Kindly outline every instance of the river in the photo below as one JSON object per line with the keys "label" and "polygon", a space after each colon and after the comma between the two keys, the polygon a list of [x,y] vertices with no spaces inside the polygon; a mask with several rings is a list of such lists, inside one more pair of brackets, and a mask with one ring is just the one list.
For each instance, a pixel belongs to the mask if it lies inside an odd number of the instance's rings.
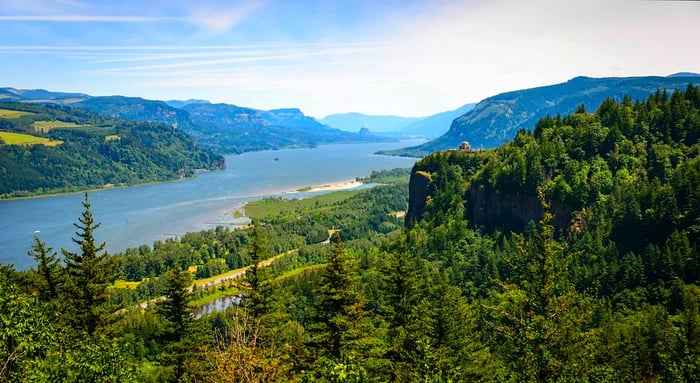
{"label": "river", "polygon": [[[305,187],[338,183],[369,175],[374,170],[411,167],[416,159],[373,155],[377,151],[416,145],[422,142],[417,139],[388,143],[324,145],[313,149],[292,149],[248,153],[226,157],[227,170],[198,174],[197,178],[163,183],[90,192],[89,197],[95,219],[102,224],[95,232],[96,240],[106,242],[107,251],[112,253],[180,235],[186,232],[211,228],[217,225],[235,225],[243,223],[246,219],[234,218],[233,211],[249,201],[270,196],[301,197],[316,193],[287,193]],[[17,200],[0,201],[0,264],[13,264],[19,271],[33,266],[33,259],[27,255],[36,236],[58,251],[62,247],[75,252],[78,247],[70,239],[76,234],[73,225],[81,214],[83,193],[72,194]]]}

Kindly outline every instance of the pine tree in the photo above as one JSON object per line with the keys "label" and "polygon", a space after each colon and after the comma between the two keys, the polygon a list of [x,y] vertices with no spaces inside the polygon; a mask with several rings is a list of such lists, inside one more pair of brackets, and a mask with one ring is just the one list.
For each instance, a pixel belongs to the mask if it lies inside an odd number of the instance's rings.
{"label": "pine tree", "polygon": [[35,242],[32,246],[32,250],[28,252],[28,255],[34,258],[37,263],[37,270],[38,277],[37,286],[41,300],[44,302],[48,302],[58,298],[58,288],[61,280],[59,260],[56,253],[51,247],[47,247],[45,242],[41,241],[39,237],[35,236]]}
{"label": "pine tree", "polygon": [[315,305],[314,322],[320,326],[316,339],[313,343],[334,358],[340,358],[343,333],[347,326],[347,311],[359,303],[359,298],[353,289],[353,282],[349,262],[344,256],[344,246],[338,232],[335,232],[331,239],[332,248],[327,265],[322,276],[321,285],[314,291]]}
{"label": "pine tree", "polygon": [[583,351],[592,340],[585,332],[583,325],[592,318],[590,301],[586,296],[576,293],[568,279],[569,259],[566,254],[564,245],[555,239],[551,213],[541,188],[539,196],[544,212],[536,233],[529,238],[514,234],[517,244],[515,250],[521,259],[513,263],[517,268],[515,283],[502,283],[503,292],[495,297],[498,305],[490,308],[492,318],[491,325],[497,334],[495,348],[499,349],[516,381],[549,382],[579,378],[585,375],[590,367],[591,360]]}
{"label": "pine tree", "polygon": [[260,223],[256,221],[253,226],[253,234],[249,244],[248,249],[251,259],[251,266],[246,272],[245,277],[249,287],[243,300],[243,304],[248,310],[251,320],[252,326],[257,326],[263,316],[267,313],[269,308],[268,283],[265,276],[265,272],[260,266],[260,262],[267,258],[267,250],[264,239],[261,233]]}
{"label": "pine tree", "polygon": [[176,342],[186,335],[193,319],[193,315],[189,306],[189,302],[191,298],[189,290],[190,282],[190,274],[185,271],[175,269],[169,271],[161,277],[165,280],[163,292],[164,300],[158,304],[157,311],[162,317],[166,325],[165,337],[167,342]]}
{"label": "pine tree", "polygon": [[95,330],[103,324],[107,312],[105,305],[109,298],[107,287],[116,280],[115,266],[104,251],[105,243],[95,244],[94,232],[101,224],[94,221],[87,192],[82,203],[84,210],[82,215],[75,224],[77,238],[72,238],[73,242],[80,246],[80,252],[74,253],[62,248],[69,284],[69,292],[72,311],[68,320],[75,328],[85,330],[90,334],[94,334]]}
{"label": "pine tree", "polygon": [[337,231],[330,240],[332,246],[327,265],[323,271],[320,284],[314,291],[314,303],[312,317],[312,323],[308,328],[309,338],[306,344],[310,353],[309,367],[313,370],[312,375],[307,379],[323,381],[363,381],[367,379],[368,370],[382,365],[380,359],[384,352],[376,335],[376,329],[369,319],[369,314],[364,308],[365,300],[355,291],[355,283],[350,264],[346,258],[343,242]]}
{"label": "pine tree", "polygon": [[165,327],[164,337],[165,349],[161,357],[163,364],[171,369],[169,382],[178,382],[188,373],[188,361],[193,359],[193,351],[197,349],[192,345],[188,344],[187,340],[194,326],[194,317],[189,304],[191,298],[189,290],[190,282],[190,276],[188,272],[177,269],[172,269],[162,276],[165,281],[163,290],[164,300],[157,305],[156,311],[163,319]]}

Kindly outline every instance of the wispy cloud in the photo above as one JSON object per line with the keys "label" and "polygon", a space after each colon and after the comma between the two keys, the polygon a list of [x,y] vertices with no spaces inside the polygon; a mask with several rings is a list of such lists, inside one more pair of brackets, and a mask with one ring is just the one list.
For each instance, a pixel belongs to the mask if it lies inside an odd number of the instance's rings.
{"label": "wispy cloud", "polygon": [[0,21],[12,21],[57,22],[103,22],[126,23],[141,23],[156,22],[179,21],[184,21],[187,19],[180,17],[160,17],[138,16],[112,16],[90,15],[11,15],[9,16],[0,16]]}
{"label": "wispy cloud", "polygon": [[230,30],[246,19],[251,13],[263,5],[263,1],[250,1],[232,5],[226,5],[212,6],[202,5],[199,3],[190,11],[189,22],[203,28],[209,32],[218,33],[226,32]]}
{"label": "wispy cloud", "polygon": [[[126,66],[113,69],[121,71],[186,67],[193,67],[240,62],[292,59],[315,56],[358,56],[378,52],[387,48],[387,44],[375,43],[351,42],[353,43],[331,44],[316,43],[298,44],[238,45],[204,46],[88,46],[6,46],[0,45],[0,54],[52,54],[65,56],[72,55],[94,59],[86,63],[94,64],[152,62],[167,63],[162,65],[144,66]],[[211,60],[201,60],[209,57]]]}
{"label": "wispy cloud", "polygon": [[[249,15],[265,3],[261,0],[234,3],[220,2],[215,4],[203,2],[195,2],[173,3],[167,10],[150,8],[148,4],[142,9],[125,7],[117,12],[127,14],[119,15],[112,14],[117,8],[104,7],[97,4],[89,4],[72,1],[48,2],[39,1],[32,3],[32,7],[5,7],[4,15],[0,15],[0,22],[40,22],[63,23],[144,23],[181,22],[193,25],[208,33],[218,34],[227,32],[249,17]],[[1,6],[5,1],[0,1]]]}
{"label": "wispy cloud", "polygon": [[693,46],[700,29],[697,19],[700,2],[601,0],[540,0],[533,2],[506,0],[365,1],[213,0],[130,0],[108,1],[68,0],[0,0],[0,57],[5,75],[18,86],[66,88],[96,94],[124,94],[163,99],[196,97],[262,108],[296,105],[313,114],[354,111],[387,114],[423,115],[448,109],[504,91],[562,81],[578,75],[600,76],[660,74],[697,70],[700,54]]}

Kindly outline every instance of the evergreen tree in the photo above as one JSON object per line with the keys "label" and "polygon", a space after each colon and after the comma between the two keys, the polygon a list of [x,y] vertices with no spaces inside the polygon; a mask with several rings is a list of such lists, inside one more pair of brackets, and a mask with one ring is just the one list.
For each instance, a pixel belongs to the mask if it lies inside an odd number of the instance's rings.
{"label": "evergreen tree", "polygon": [[260,262],[267,259],[267,250],[265,242],[261,232],[260,222],[255,221],[253,225],[253,231],[248,248],[251,260],[251,266],[246,272],[245,277],[248,284],[248,288],[243,300],[243,304],[248,310],[251,320],[251,325],[256,326],[267,312],[269,308],[268,283],[264,269],[260,267]]}
{"label": "evergreen tree", "polygon": [[355,292],[349,262],[344,256],[344,245],[337,231],[331,238],[332,249],[329,256],[328,263],[322,275],[321,284],[314,292],[314,323],[318,326],[315,332],[315,338],[312,342],[312,346],[320,351],[326,352],[332,357],[339,358],[341,353],[343,334],[348,327],[348,312],[355,306],[359,304],[359,298]]}
{"label": "evergreen tree", "polygon": [[195,320],[192,310],[189,304],[191,297],[190,289],[191,275],[186,271],[178,269],[172,269],[163,276],[165,282],[163,290],[164,300],[157,305],[156,311],[161,317],[165,326],[163,341],[165,347],[161,357],[162,363],[169,369],[167,373],[169,382],[198,381],[204,378],[212,371],[205,356],[205,349],[211,342],[210,336],[205,336],[206,331],[201,322]]}
{"label": "evergreen tree", "polygon": [[313,375],[306,377],[312,380],[317,379],[321,381],[363,381],[367,379],[368,369],[378,367],[382,363],[378,360],[384,352],[376,338],[376,330],[370,320],[364,306],[365,302],[356,291],[351,266],[345,255],[344,247],[340,234],[336,231],[330,240],[332,246],[327,265],[323,271],[320,284],[314,291],[314,301],[312,323],[308,328],[309,337],[307,344],[310,354],[310,366]]}
{"label": "evergreen tree", "polygon": [[502,283],[503,292],[495,296],[497,306],[491,307],[491,326],[497,333],[495,348],[499,349],[516,381],[551,382],[579,378],[587,374],[591,363],[591,355],[585,355],[586,344],[593,339],[586,334],[584,326],[591,318],[590,299],[574,291],[567,277],[569,260],[566,255],[564,245],[554,238],[553,216],[541,190],[539,196],[544,212],[537,231],[529,238],[515,234],[517,255],[522,259],[512,263],[516,268],[515,283]]}
{"label": "evergreen tree", "polygon": [[77,238],[72,238],[73,242],[80,246],[80,251],[75,253],[62,248],[69,284],[69,291],[72,311],[68,320],[75,328],[85,330],[90,334],[94,334],[95,330],[103,324],[108,311],[105,306],[109,298],[107,288],[116,278],[115,266],[104,251],[105,243],[95,244],[94,231],[101,225],[94,220],[87,192],[82,203],[84,210],[82,215],[75,224]]}
{"label": "evergreen tree", "polygon": [[35,242],[32,246],[32,250],[28,252],[28,255],[34,258],[37,263],[37,276],[38,274],[37,286],[41,300],[47,302],[54,300],[58,297],[58,289],[61,282],[61,268],[57,257],[57,253],[51,247],[47,247],[45,242],[41,241],[39,237],[35,236]]}
{"label": "evergreen tree", "polygon": [[165,337],[166,342],[170,343],[177,342],[185,336],[193,320],[193,315],[191,309],[188,304],[191,298],[189,290],[191,279],[188,272],[177,269],[174,269],[169,271],[161,277],[165,282],[163,290],[164,300],[157,305],[157,311],[161,316],[166,326]]}

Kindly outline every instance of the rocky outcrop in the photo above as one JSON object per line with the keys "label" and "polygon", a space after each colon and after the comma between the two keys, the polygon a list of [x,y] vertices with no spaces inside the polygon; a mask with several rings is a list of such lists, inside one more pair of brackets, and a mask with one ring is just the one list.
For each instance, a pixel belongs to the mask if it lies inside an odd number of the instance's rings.
{"label": "rocky outcrop", "polygon": [[425,171],[418,170],[414,167],[411,174],[409,184],[409,207],[405,217],[405,223],[407,227],[411,227],[422,218],[425,213],[428,199],[432,193],[432,179],[431,174]]}
{"label": "rocky outcrop", "polygon": [[[537,196],[521,193],[503,193],[484,185],[470,187],[467,199],[467,212],[470,222],[476,226],[485,227],[489,232],[496,229],[504,231],[521,231],[526,228],[529,222],[538,222],[542,216],[543,212],[542,206]],[[553,200],[550,204],[550,212],[554,215],[553,224],[558,230],[566,230],[570,225],[570,219],[571,209],[565,205]]]}
{"label": "rocky outcrop", "polygon": [[[466,218],[472,226],[485,227],[487,231],[500,230],[506,232],[513,231],[522,232],[532,220],[535,224],[541,219],[543,212],[541,204],[537,196],[525,193],[505,193],[485,185],[471,185],[464,192],[465,207],[467,212]],[[430,200],[436,191],[431,172],[414,167],[409,181],[409,207],[405,219],[406,227],[412,227],[417,222],[423,219]],[[553,200],[550,204],[550,211],[554,214],[553,225],[559,230],[568,230],[572,223],[571,218],[571,210],[567,205]]]}

